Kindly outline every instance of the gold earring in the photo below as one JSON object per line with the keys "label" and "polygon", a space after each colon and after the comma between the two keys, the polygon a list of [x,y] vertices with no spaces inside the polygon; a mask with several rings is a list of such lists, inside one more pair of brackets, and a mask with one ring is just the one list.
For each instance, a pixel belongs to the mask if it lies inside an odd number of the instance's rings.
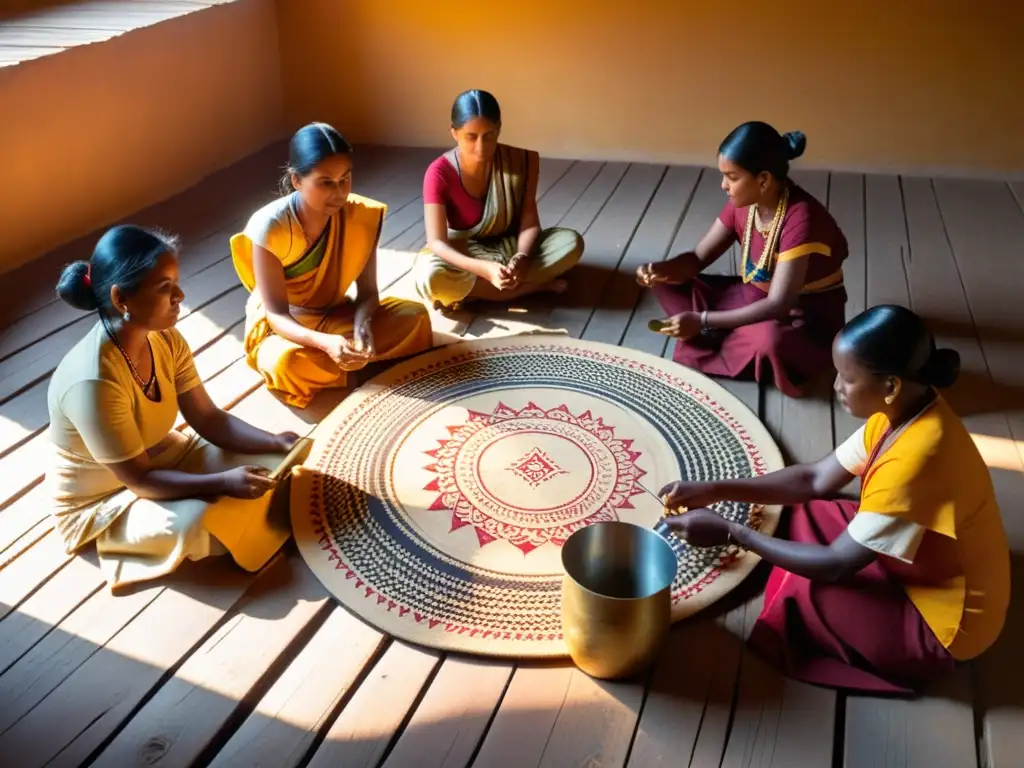
{"label": "gold earring", "polygon": [[892,405],[897,395],[893,394],[889,394],[891,395],[886,396],[884,400],[887,405]]}

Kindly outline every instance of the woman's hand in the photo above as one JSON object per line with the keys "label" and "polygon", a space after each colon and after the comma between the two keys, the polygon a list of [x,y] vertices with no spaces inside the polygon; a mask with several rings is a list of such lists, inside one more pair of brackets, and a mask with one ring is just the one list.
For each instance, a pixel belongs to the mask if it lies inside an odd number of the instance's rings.
{"label": "woman's hand", "polygon": [[529,267],[529,258],[525,253],[517,252],[505,267],[506,273],[511,279],[513,283],[513,288],[519,287],[524,280]]}
{"label": "woman's hand", "polygon": [[275,483],[269,476],[269,472],[266,468],[253,465],[248,465],[228,470],[222,474],[223,484],[223,493],[228,496],[243,499],[259,499],[274,487]]}
{"label": "woman's hand", "polygon": [[693,279],[699,272],[700,264],[695,254],[691,253],[685,253],[673,258],[662,262],[645,264],[638,268],[636,274],[637,282],[643,287],[650,287],[656,284],[673,285],[680,285]]}
{"label": "woman's hand", "polygon": [[516,285],[514,278],[508,267],[496,262],[483,262],[481,266],[486,280],[499,291],[505,291],[514,289]]}
{"label": "woman's hand", "polygon": [[665,335],[684,340],[690,339],[699,335],[702,329],[702,322],[700,313],[689,311],[669,317],[666,321],[660,332]]}
{"label": "woman's hand", "polygon": [[274,439],[276,446],[276,451],[283,454],[287,454],[294,446],[297,441],[301,439],[301,436],[294,432],[284,432],[274,435]]}
{"label": "woman's hand", "polygon": [[676,481],[666,485],[659,491],[658,496],[664,499],[667,507],[674,510],[683,507],[690,509],[705,507],[722,500],[714,491],[712,484],[696,482]]}
{"label": "woman's hand", "polygon": [[726,545],[730,542],[733,524],[711,510],[704,508],[691,509],[683,514],[663,518],[666,525],[673,533],[691,545],[701,548]]}
{"label": "woman's hand", "polygon": [[337,334],[329,334],[325,339],[322,346],[323,351],[341,368],[350,363],[354,360],[363,360],[367,358],[367,355],[359,351],[342,336]]}

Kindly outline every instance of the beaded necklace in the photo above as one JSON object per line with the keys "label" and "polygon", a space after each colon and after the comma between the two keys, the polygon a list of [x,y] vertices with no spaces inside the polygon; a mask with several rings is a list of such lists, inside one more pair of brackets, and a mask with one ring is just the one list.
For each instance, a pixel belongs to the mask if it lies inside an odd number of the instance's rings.
{"label": "beaded necklace", "polygon": [[151,373],[148,380],[144,381],[130,357],[121,345],[107,319],[103,316],[102,320],[105,331],[125,359],[134,379],[148,399],[155,402],[159,399],[159,389],[157,385],[155,360],[150,342],[147,337],[147,346],[151,360]]}
{"label": "beaded necklace", "polygon": [[[758,208],[756,204],[750,206],[742,246],[743,283],[750,283],[761,270],[770,270],[781,237],[782,225],[788,207],[789,187],[785,185],[780,196],[775,213],[769,228],[761,229],[758,213]],[[750,266],[750,252],[752,233],[755,226],[761,234],[764,240],[764,246],[757,264]]]}

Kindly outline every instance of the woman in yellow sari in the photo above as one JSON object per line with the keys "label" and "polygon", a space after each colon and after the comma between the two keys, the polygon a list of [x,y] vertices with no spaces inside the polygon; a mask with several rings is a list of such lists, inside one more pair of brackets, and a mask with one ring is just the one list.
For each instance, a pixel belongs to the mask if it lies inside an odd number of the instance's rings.
{"label": "woman in yellow sari", "polygon": [[[282,196],[253,214],[244,231],[231,238],[232,261],[244,286],[251,292],[246,309],[245,349],[250,366],[262,374],[269,390],[289,405],[305,408],[319,390],[348,386],[348,373],[365,367],[369,362],[408,356],[428,349],[433,342],[428,312],[418,303],[391,298],[379,299],[376,277],[376,250],[387,205],[352,193],[352,148],[332,126],[314,122],[300,129],[291,139],[288,172],[282,180]],[[347,295],[352,285],[356,288],[354,300]]]}
{"label": "woman in yellow sari", "polygon": [[474,89],[460,95],[452,107],[450,132],[458,146],[435,160],[426,171],[423,187],[427,247],[419,254],[415,269],[416,284],[419,294],[436,309],[455,308],[469,300],[507,301],[538,292],[562,293],[568,285],[561,277],[574,266],[582,256],[584,245],[581,234],[566,228],[541,229],[536,198],[540,156],[535,152],[498,143],[501,124],[500,106],[492,94]]}

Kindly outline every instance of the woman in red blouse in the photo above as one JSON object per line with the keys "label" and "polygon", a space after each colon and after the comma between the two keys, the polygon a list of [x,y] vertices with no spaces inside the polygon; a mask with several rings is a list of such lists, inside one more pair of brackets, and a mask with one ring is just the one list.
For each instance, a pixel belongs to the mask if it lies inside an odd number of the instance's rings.
{"label": "woman in red blouse", "polygon": [[[652,288],[667,316],[662,332],[678,339],[674,360],[710,375],[737,378],[752,374],[757,381],[770,374],[781,391],[790,396],[801,396],[810,382],[832,368],[831,343],[845,322],[846,295],[841,266],[848,254],[847,240],[825,206],[788,178],[789,161],[801,155],[807,142],[801,132],[782,134],[763,122],[748,122],[735,129],[720,145],[718,165],[728,199],[720,214],[694,251],[639,268],[637,278],[641,285]],[[738,240],[742,247],[741,276],[701,275]]]}
{"label": "woman in red blouse", "polygon": [[539,161],[538,153],[498,143],[502,118],[497,100],[487,91],[473,90],[462,93],[453,104],[450,129],[457,146],[434,161],[426,171],[423,188],[427,245],[418,257],[415,272],[418,294],[437,309],[455,309],[468,300],[506,301],[537,292],[563,292],[567,283],[560,277],[578,262],[584,249],[581,234],[566,228],[541,229],[536,198]]}

